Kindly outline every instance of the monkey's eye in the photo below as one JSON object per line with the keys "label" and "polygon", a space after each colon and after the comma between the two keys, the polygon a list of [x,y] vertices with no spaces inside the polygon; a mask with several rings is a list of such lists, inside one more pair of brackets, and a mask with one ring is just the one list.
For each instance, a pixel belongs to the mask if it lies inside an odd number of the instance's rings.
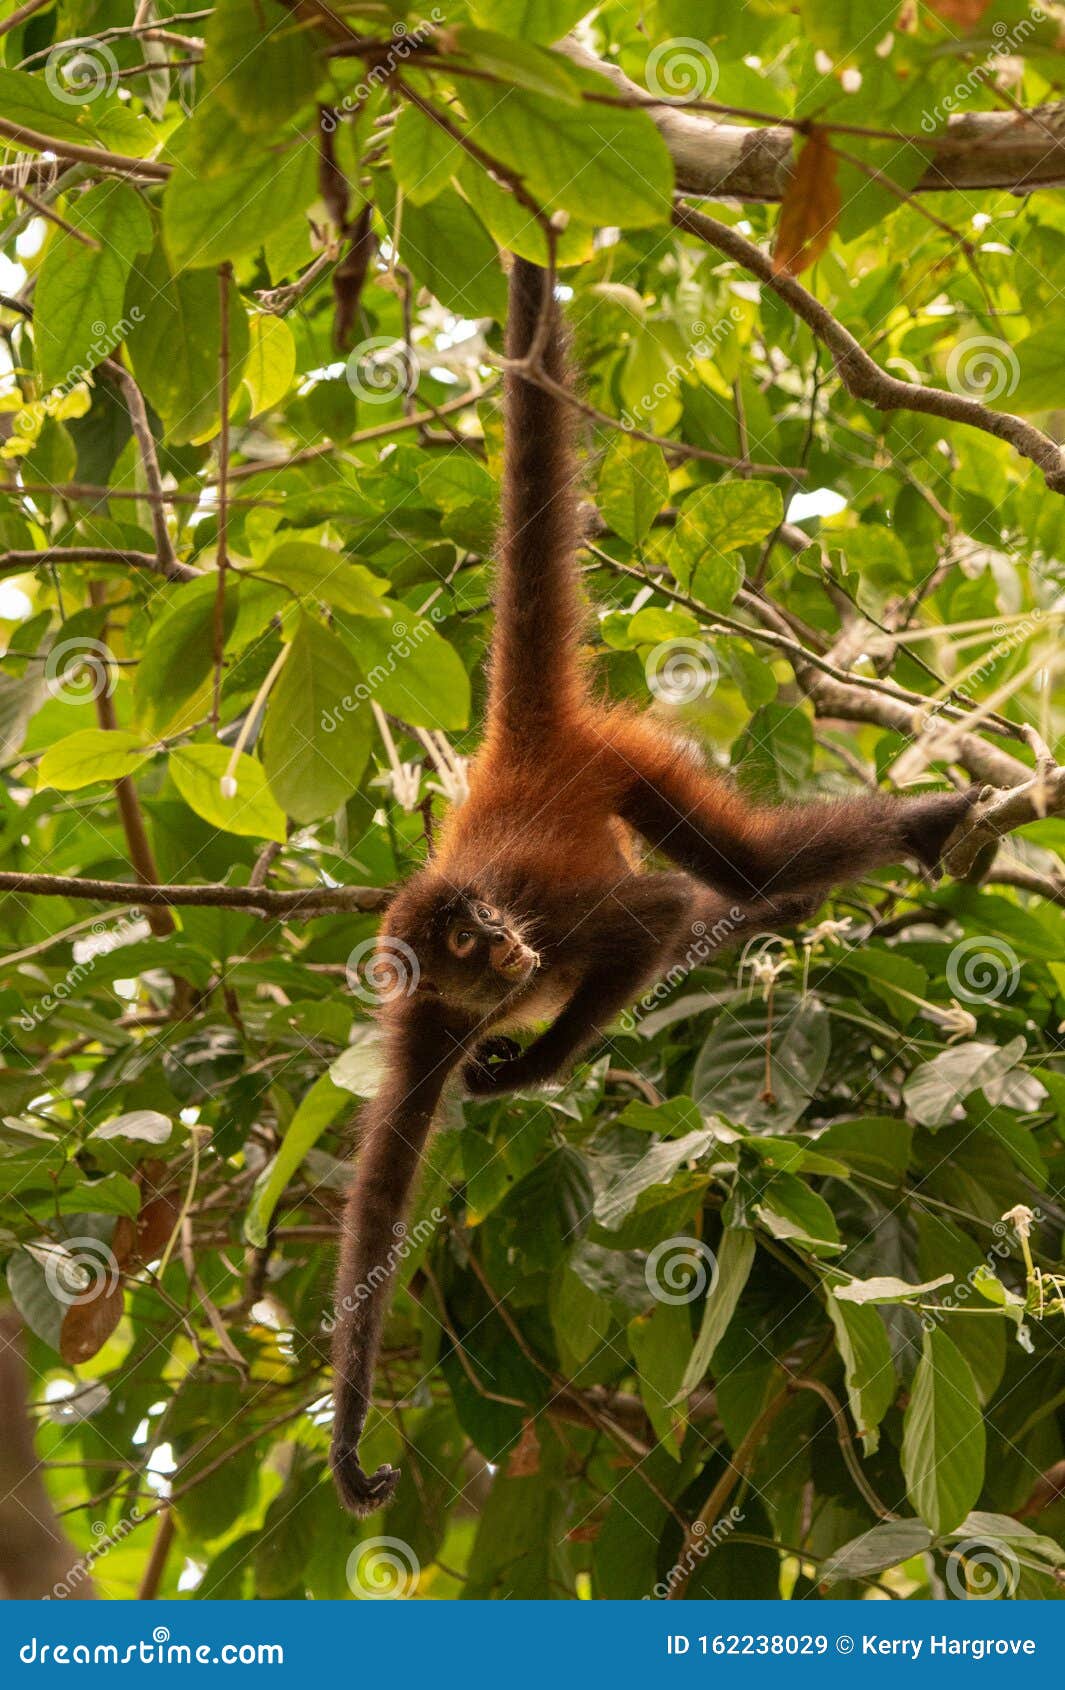
{"label": "monkey's eye", "polygon": [[457,930],[448,935],[448,946],[456,957],[463,958],[471,953],[477,942],[477,935],[468,930]]}
{"label": "monkey's eye", "polygon": [[475,914],[481,921],[490,922],[495,921],[496,917],[494,911],[485,905],[481,905],[476,908]]}

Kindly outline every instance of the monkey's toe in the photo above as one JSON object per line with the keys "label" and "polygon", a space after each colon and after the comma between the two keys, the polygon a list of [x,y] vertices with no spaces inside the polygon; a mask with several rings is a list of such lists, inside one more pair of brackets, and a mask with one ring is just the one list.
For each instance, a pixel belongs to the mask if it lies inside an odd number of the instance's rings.
{"label": "monkey's toe", "polygon": [[479,1043],[469,1061],[464,1065],[463,1078],[467,1091],[472,1095],[485,1095],[497,1089],[499,1082],[499,1071],[520,1055],[521,1047],[515,1040],[506,1035],[491,1035]]}

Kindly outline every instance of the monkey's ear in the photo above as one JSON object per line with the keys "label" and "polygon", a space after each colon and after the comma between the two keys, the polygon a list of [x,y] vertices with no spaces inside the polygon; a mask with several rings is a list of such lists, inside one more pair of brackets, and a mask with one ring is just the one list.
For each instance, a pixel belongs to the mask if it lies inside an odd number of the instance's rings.
{"label": "monkey's ear", "polygon": [[359,1464],[357,1447],[334,1441],[330,1459],[337,1491],[344,1506],[357,1517],[364,1517],[387,1505],[393,1499],[402,1471],[384,1463],[373,1474],[367,1475]]}

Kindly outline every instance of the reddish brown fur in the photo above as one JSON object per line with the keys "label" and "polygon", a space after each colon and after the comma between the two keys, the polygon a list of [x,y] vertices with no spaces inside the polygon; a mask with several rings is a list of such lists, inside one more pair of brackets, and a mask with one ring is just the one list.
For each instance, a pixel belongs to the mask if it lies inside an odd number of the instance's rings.
{"label": "reddish brown fur", "polygon": [[[394,899],[383,926],[383,943],[409,946],[421,969],[416,991],[384,1007],[389,1078],[363,1118],[357,1178],[343,1224],[335,1345],[336,1395],[333,1466],[342,1499],[358,1514],[386,1503],[399,1477],[390,1467],[366,1476],[357,1454],[393,1269],[391,1250],[444,1083],[460,1064],[470,1092],[486,1095],[541,1083],[564,1069],[648,983],[672,967],[704,928],[718,945],[813,909],[830,884],[908,857],[932,866],[969,800],[953,793],[902,802],[877,793],[836,804],[769,809],[752,806],[730,784],[699,767],[662,727],[628,710],[604,707],[592,697],[578,654],[583,616],[574,557],[578,538],[573,409],[511,371],[507,378],[503,519],[486,733],[471,773],[469,799],[448,818],[433,859]],[[521,360],[533,341],[545,297],[543,273],[519,260],[512,271],[507,348],[510,359]],[[553,299],[546,364],[557,381],[566,379],[563,335]],[[524,946],[539,958],[532,972],[504,977],[492,959]],[[640,843],[667,854],[683,872],[643,873],[634,866]],[[551,1019],[548,1027],[521,1052],[498,1033]],[[460,959],[452,947],[470,940],[475,950]]]}

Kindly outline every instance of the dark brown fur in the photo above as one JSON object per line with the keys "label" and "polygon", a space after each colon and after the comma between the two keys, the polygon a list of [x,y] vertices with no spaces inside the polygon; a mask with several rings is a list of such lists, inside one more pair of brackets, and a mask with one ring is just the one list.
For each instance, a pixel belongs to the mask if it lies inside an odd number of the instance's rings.
{"label": "dark brown fur", "polygon": [[[408,946],[420,969],[416,989],[383,1008],[390,1077],[363,1117],[357,1176],[343,1224],[335,1345],[336,1398],[333,1467],[341,1498],[355,1513],[368,1513],[391,1498],[399,1473],[387,1466],[367,1477],[357,1461],[381,1329],[389,1299],[394,1243],[444,1083],[460,1064],[467,1090],[480,1096],[543,1083],[564,1069],[645,987],[685,957],[698,934],[713,947],[812,911],[830,885],[907,858],[932,868],[970,801],[962,794],[937,794],[905,801],[876,793],[842,802],[773,809],[751,806],[728,781],[710,775],[661,727],[631,711],[601,706],[587,686],[579,658],[582,612],[574,559],[578,538],[573,409],[511,371],[507,378],[503,520],[486,734],[471,772],[469,800],[450,815],[432,860],[394,899],[383,925],[382,946]],[[521,260],[512,270],[507,352],[520,360],[532,341],[544,297],[544,274]],[[562,331],[554,301],[546,364],[556,380],[566,380]],[[638,868],[638,839],[673,859],[681,872],[645,873]],[[549,1021],[523,1052],[499,1033]]]}

